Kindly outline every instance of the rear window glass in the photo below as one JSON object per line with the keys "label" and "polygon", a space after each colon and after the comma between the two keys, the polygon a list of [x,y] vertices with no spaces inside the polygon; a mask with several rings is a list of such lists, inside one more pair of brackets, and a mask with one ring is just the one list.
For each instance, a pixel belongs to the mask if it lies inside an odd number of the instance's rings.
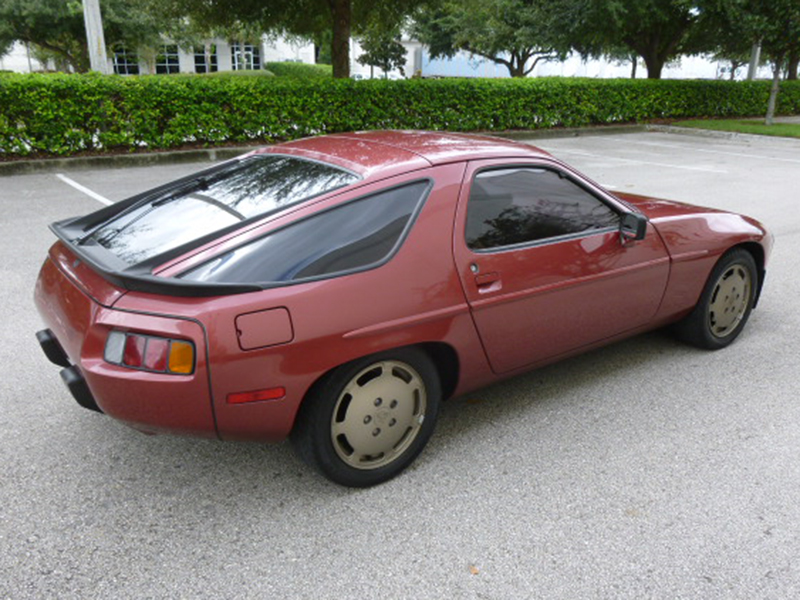
{"label": "rear window glass", "polygon": [[100,244],[128,264],[135,264],[201,238],[207,235],[253,218],[260,217],[352,183],[360,178],[355,174],[327,164],[282,155],[266,155],[247,159],[238,167],[191,181],[150,201],[110,219],[81,242]]}
{"label": "rear window glass", "polygon": [[231,251],[180,275],[183,279],[201,282],[228,283],[280,283],[329,276],[371,267],[389,258],[402,241],[429,187],[427,180],[377,193],[312,216]]}

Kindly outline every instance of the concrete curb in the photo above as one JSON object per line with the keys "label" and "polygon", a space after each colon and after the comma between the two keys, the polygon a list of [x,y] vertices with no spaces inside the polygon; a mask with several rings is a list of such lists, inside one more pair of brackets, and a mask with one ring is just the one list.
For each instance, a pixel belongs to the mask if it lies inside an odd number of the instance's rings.
{"label": "concrete curb", "polygon": [[579,128],[560,128],[519,131],[497,132],[477,132],[486,135],[490,135],[515,140],[522,140],[590,136],[613,135],[627,133],[633,133],[646,131],[647,126],[642,124],[628,124],[624,125],[613,125]]}
{"label": "concrete curb", "polygon": [[776,141],[780,143],[796,144],[800,143],[799,139],[777,136],[771,136],[733,132],[703,129],[670,125],[649,124],[645,126],[646,131],[650,131],[709,138],[748,141],[763,141],[767,139]]}
{"label": "concrete curb", "polygon": [[[233,158],[257,148],[262,145],[243,146],[128,154],[23,160],[4,162],[0,162],[0,176],[94,169],[136,167],[206,161],[213,162]],[[496,132],[475,132],[485,135],[490,135],[515,140],[525,140],[600,135],[607,135],[646,131],[646,125],[610,125],[596,127]]]}

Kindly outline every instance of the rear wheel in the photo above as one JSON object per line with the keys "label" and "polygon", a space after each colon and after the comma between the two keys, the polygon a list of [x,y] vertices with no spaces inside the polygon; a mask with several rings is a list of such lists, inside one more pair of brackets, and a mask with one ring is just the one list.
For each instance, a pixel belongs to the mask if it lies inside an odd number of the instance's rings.
{"label": "rear wheel", "polygon": [[732,343],[744,328],[753,306],[758,288],[758,272],[755,261],[750,253],[742,249],[734,249],[723,255],[714,268],[705,287],[698,303],[690,314],[675,327],[678,336],[685,341],[706,349],[720,349]]}
{"label": "rear wheel", "polygon": [[303,405],[291,437],[294,446],[300,456],[334,482],[353,487],[364,487],[377,484],[392,478],[408,466],[422,450],[432,433],[438,412],[441,394],[438,374],[431,360],[421,350],[405,348],[353,361],[332,371],[310,392]]}

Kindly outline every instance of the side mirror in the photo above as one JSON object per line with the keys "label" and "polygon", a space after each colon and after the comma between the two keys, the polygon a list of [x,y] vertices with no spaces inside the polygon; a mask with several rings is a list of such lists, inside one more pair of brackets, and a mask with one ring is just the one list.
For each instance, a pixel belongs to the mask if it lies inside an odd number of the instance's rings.
{"label": "side mirror", "polygon": [[626,213],[622,215],[620,223],[620,238],[623,245],[631,241],[644,239],[646,233],[648,220],[645,216],[639,213]]}

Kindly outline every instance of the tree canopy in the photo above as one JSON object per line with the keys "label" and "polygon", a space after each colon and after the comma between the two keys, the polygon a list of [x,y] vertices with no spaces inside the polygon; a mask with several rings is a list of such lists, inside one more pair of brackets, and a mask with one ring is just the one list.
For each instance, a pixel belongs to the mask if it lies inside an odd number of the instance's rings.
{"label": "tree canopy", "polygon": [[[67,64],[73,71],[82,72],[88,70],[89,62],[82,4],[80,0],[0,0],[0,47],[6,46],[15,40],[30,44]],[[105,34],[107,45],[126,44],[133,46],[157,40],[159,34],[156,19],[139,7],[134,0],[101,0]]]}
{"label": "tree canopy", "polygon": [[563,4],[557,0],[444,0],[441,4],[423,9],[416,14],[414,32],[421,41],[429,46],[431,58],[452,57],[459,51],[465,51],[505,66],[513,78],[527,76],[541,60],[553,59],[565,56],[570,48],[559,12]]}
{"label": "tree canopy", "polygon": [[351,36],[366,32],[372,23],[380,23],[385,30],[399,24],[406,15],[425,0],[405,0],[401,3],[388,0],[131,0],[147,6],[166,20],[177,20],[188,19],[197,25],[211,30],[245,24],[251,27],[260,27],[262,31],[267,32],[302,36],[309,39],[321,40],[327,32],[331,32],[331,56],[334,77],[349,77],[350,53],[349,49]]}
{"label": "tree canopy", "polygon": [[572,37],[576,49],[584,54],[601,55],[608,49],[623,45],[644,59],[650,79],[660,79],[664,65],[670,60],[682,54],[693,53],[703,50],[703,41],[696,34],[699,12],[694,1],[686,0],[574,0]]}
{"label": "tree canopy", "polygon": [[723,35],[739,38],[749,44],[758,43],[773,66],[773,82],[766,117],[767,125],[772,122],[778,93],[781,74],[785,69],[797,75],[797,62],[800,55],[800,3],[796,0],[707,0],[704,9],[710,21],[716,24],[719,39],[724,39]]}
{"label": "tree canopy", "polygon": [[386,29],[376,24],[368,29],[359,39],[363,54],[356,59],[361,64],[382,69],[386,77],[390,71],[399,70],[403,76],[406,60],[406,49],[400,42],[401,33],[399,27]]}

